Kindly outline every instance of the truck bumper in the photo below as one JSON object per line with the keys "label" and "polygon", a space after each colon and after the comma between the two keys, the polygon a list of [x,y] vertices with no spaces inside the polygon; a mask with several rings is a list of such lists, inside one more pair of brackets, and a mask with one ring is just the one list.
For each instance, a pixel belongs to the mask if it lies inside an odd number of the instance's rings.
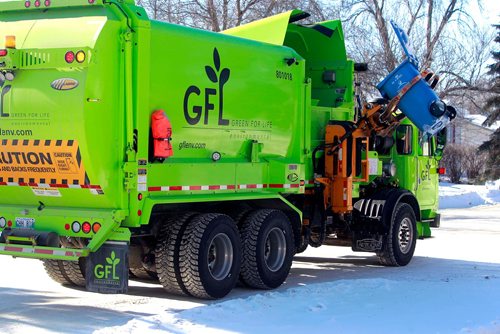
{"label": "truck bumper", "polygon": [[0,244],[0,254],[5,255],[10,255],[16,257],[32,258],[45,259],[50,259],[69,260],[76,261],[81,257],[85,257],[89,255],[90,251],[88,248],[82,249],[56,248],[52,247],[36,246],[32,246],[13,244]]}
{"label": "truck bumper", "polygon": [[[126,215],[126,211],[107,209],[85,210],[78,208],[45,208],[41,211],[35,207],[21,208],[17,206],[10,206],[4,205],[0,207],[2,223],[0,227],[0,255],[10,255],[16,257],[69,260],[74,261],[81,257],[87,257],[90,253],[98,250],[104,242],[111,240],[128,242],[130,238],[130,230],[120,227],[121,223]],[[71,243],[61,242],[67,239],[81,240],[73,248]],[[93,227],[88,230],[83,229],[84,224]],[[97,224],[99,228],[93,229]]]}

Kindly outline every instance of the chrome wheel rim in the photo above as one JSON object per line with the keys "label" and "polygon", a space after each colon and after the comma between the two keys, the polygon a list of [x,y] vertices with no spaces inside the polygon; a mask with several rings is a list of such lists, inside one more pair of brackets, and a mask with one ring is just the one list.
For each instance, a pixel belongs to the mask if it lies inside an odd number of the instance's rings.
{"label": "chrome wheel rim", "polygon": [[233,251],[232,243],[227,234],[219,233],[211,240],[207,257],[208,271],[209,269],[210,274],[214,279],[219,281],[225,279],[229,275],[232,265],[234,256]]}
{"label": "chrome wheel rim", "polygon": [[281,269],[286,257],[286,241],[284,233],[280,228],[276,227],[271,229],[266,236],[265,241],[264,257],[266,266],[270,271],[275,272]]}
{"label": "chrome wheel rim", "polygon": [[412,243],[413,237],[413,233],[414,233],[411,220],[410,218],[404,218],[401,222],[399,226],[398,237],[398,245],[400,250],[403,254],[407,254],[410,251]]}

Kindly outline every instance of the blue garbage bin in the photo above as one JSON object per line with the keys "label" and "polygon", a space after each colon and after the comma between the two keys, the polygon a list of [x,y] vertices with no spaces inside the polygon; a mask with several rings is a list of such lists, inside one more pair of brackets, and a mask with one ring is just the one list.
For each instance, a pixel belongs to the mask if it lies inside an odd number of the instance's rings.
{"label": "blue garbage bin", "polygon": [[[446,104],[442,102],[427,82],[421,77],[401,98],[398,107],[424,134],[434,135],[448,124],[450,120],[447,110]],[[407,58],[381,82],[376,86],[384,98],[392,99],[398,95],[404,87],[416,77],[420,75],[418,68],[418,59],[409,51],[408,44],[408,38],[403,30],[398,27],[392,20],[391,24],[402,46]]]}

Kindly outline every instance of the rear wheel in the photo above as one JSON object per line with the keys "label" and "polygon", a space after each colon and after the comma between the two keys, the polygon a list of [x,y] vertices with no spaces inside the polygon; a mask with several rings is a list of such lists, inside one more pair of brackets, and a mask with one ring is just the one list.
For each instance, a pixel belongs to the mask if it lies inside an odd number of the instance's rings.
{"label": "rear wheel", "polygon": [[210,213],[197,216],[188,224],[180,251],[180,265],[182,281],[185,287],[192,296],[208,299],[222,298],[230,292],[236,284],[241,264],[241,245],[238,231],[233,220],[228,215]]}
{"label": "rear wheel", "polygon": [[171,294],[182,295],[189,295],[189,293],[184,286],[180,274],[179,257],[179,253],[183,235],[189,222],[196,214],[196,213],[189,212],[168,220],[161,225],[157,246],[155,252],[156,269],[159,280],[165,290]]}
{"label": "rear wheel", "polygon": [[85,278],[85,260],[86,259],[82,258],[77,261],[53,260],[43,260],[45,270],[50,277],[55,281],[63,285],[82,286],[82,287],[86,285]]}
{"label": "rear wheel", "polygon": [[389,266],[406,266],[411,260],[415,251],[417,235],[416,222],[415,214],[411,206],[405,203],[398,203],[393,214],[389,232],[385,239],[382,251],[377,254],[381,264]]}
{"label": "rear wheel", "polygon": [[268,289],[272,289],[281,285],[288,276],[292,262],[295,248],[294,243],[293,233],[289,219],[284,213],[278,210],[267,210],[258,210],[247,216],[247,218],[241,228],[242,252],[242,265],[240,277],[243,282],[247,285],[255,288]]}

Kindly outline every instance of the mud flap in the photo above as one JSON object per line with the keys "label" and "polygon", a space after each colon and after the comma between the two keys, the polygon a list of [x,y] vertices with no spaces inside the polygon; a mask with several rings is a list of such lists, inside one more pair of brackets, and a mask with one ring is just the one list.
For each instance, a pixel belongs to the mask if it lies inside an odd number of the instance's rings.
{"label": "mud flap", "polygon": [[114,294],[123,293],[127,293],[128,289],[128,280],[129,270],[128,251],[129,245],[125,242],[115,242],[111,241],[102,245],[98,251],[90,254],[86,262],[86,287],[88,291],[102,293]]}

